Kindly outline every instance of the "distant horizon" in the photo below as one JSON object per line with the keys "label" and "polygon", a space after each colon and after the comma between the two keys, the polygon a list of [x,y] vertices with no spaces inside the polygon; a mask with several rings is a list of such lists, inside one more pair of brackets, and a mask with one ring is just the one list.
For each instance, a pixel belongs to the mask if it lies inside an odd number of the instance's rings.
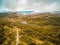
{"label": "distant horizon", "polygon": [[36,12],[29,10],[31,11],[27,11],[25,10],[23,11],[17,11],[13,12],[15,11],[11,12],[0,12],[1,13],[11,13],[22,14],[26,15],[29,14],[34,14],[45,13],[49,13],[56,14],[60,14],[60,11],[56,11],[48,12]]}

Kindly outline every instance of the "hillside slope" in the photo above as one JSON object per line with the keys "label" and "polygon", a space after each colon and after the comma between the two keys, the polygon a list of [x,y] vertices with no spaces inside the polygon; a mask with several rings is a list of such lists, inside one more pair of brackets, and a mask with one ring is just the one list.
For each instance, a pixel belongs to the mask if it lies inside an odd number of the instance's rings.
{"label": "hillside slope", "polygon": [[[11,15],[8,14],[5,14],[5,16],[2,16],[0,19],[0,45],[60,45],[60,15],[56,14],[44,13],[42,14],[29,15],[19,16],[16,14],[17,15],[13,14],[9,14]],[[0,17],[2,15],[1,13]]]}

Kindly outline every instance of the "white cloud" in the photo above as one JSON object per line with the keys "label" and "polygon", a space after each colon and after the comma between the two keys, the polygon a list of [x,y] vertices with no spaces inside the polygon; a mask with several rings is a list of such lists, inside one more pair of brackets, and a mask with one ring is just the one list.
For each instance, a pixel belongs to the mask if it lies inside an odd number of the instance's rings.
{"label": "white cloud", "polygon": [[47,11],[52,11],[56,10],[56,6],[57,2],[55,2],[53,3],[47,7],[46,8]]}
{"label": "white cloud", "polygon": [[[60,8],[55,5],[59,5],[57,3],[56,0],[54,1],[54,0],[47,0],[45,1],[45,0],[4,0],[1,7],[5,7],[8,8],[9,10],[11,10],[11,11],[20,11],[20,10],[32,10],[37,12],[53,11],[53,10],[56,10]],[[50,1],[52,1],[51,3]],[[53,2],[55,2],[53,3]],[[5,8],[4,9],[5,9]]]}
{"label": "white cloud", "polygon": [[27,8],[27,0],[20,0],[17,2],[16,9],[19,10],[23,10]]}

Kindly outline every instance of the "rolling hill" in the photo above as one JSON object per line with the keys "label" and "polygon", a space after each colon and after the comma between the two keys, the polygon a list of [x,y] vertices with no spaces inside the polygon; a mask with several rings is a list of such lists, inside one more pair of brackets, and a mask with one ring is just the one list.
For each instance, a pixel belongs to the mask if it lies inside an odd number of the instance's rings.
{"label": "rolling hill", "polygon": [[25,15],[13,13],[0,13],[0,45],[60,45],[60,14],[46,13],[33,14]]}

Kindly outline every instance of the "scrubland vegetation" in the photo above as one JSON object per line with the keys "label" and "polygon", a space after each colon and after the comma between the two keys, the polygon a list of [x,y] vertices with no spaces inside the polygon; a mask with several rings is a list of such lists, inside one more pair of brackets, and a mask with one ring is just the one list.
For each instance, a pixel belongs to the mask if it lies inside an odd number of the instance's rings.
{"label": "scrubland vegetation", "polygon": [[17,15],[13,14],[7,14],[3,15],[5,14],[0,14],[0,45],[16,45],[16,36],[17,32],[16,32],[18,29],[19,33],[18,37],[19,41],[18,39],[18,45],[60,45],[60,15],[58,14],[42,13],[44,14],[27,15],[21,16],[20,16],[16,14]]}

